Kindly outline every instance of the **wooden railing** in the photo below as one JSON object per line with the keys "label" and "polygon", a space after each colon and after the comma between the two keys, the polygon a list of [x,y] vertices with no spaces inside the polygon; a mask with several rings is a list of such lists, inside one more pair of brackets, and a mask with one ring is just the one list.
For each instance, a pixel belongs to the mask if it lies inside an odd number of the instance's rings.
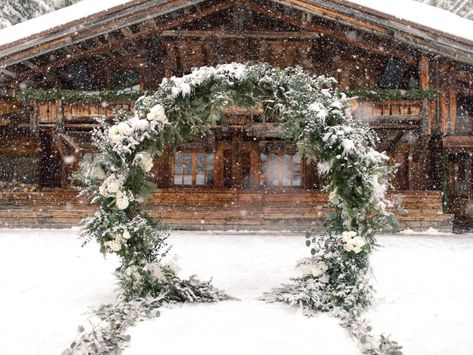
{"label": "wooden railing", "polygon": [[98,117],[109,118],[115,116],[119,110],[129,111],[133,108],[134,104],[133,102],[120,101],[112,102],[94,102],[90,103],[82,102],[64,102],[60,100],[50,100],[37,102],[34,115],[36,116],[39,124],[54,124],[61,121],[67,124],[81,123],[87,121],[93,121]]}
{"label": "wooden railing", "polygon": [[428,117],[430,109],[429,105],[420,100],[402,100],[374,101],[360,100],[355,103],[355,106],[353,112],[354,117],[370,123],[370,124],[375,126],[385,124],[389,125],[393,124],[402,125],[417,125],[421,123],[424,115]]}
{"label": "wooden railing", "polygon": [[[52,124],[62,121],[66,124],[72,124],[95,120],[98,116],[107,118],[112,117],[120,110],[130,111],[133,107],[134,103],[130,101],[126,102],[122,101],[97,103],[75,102],[64,102],[60,100],[52,100],[48,101],[41,101],[36,104],[35,114],[39,124]],[[375,126],[386,124],[397,125],[413,125],[420,124],[424,115],[428,116],[431,110],[429,105],[425,105],[421,100],[402,100],[380,101],[357,100],[352,103],[354,116]],[[255,122],[250,116],[254,115],[258,116],[264,114],[260,107],[252,112],[232,108],[232,109],[223,110],[227,117],[225,123],[232,125],[245,125]]]}

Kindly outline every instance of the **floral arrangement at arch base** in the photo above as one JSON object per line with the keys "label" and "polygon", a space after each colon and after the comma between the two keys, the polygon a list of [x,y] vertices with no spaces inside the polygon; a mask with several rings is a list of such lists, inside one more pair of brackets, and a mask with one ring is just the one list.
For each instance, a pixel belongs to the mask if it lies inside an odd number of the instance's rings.
{"label": "floral arrangement at arch base", "polygon": [[[91,164],[82,168],[83,194],[89,196],[99,207],[98,212],[86,222],[82,235],[87,240],[94,239],[98,241],[102,254],[113,253],[120,257],[121,264],[116,273],[126,300],[167,295],[175,300],[215,301],[228,298],[224,293],[215,289],[208,282],[192,288],[194,294],[180,293],[175,286],[180,281],[174,268],[162,262],[169,249],[166,242],[168,234],[165,228],[147,215],[145,207],[154,187],[147,179],[153,165],[153,158],[162,154],[168,144],[177,144],[211,133],[211,129],[221,121],[223,108],[233,105],[251,110],[261,104],[266,117],[280,124],[286,138],[295,142],[299,152],[307,158],[317,160],[319,173],[326,177],[330,205],[335,212],[326,221],[326,234],[319,237],[308,231],[306,244],[311,248],[311,256],[301,261],[298,266],[303,275],[292,283],[265,295],[265,299],[302,305],[308,312],[322,311],[331,312],[342,320],[342,324],[359,340],[363,351],[369,354],[398,354],[400,346],[386,337],[374,338],[360,315],[371,304],[373,289],[369,282],[369,255],[375,244],[375,236],[394,216],[385,210],[389,203],[385,197],[390,171],[387,156],[374,150],[378,138],[366,125],[352,118],[345,95],[336,89],[336,81],[332,78],[311,76],[298,68],[277,69],[267,64],[248,65],[234,63],[216,66],[197,68],[186,76],[164,79],[157,93],[138,99],[133,114],[121,117],[111,128],[105,125],[94,132],[94,141],[103,154]],[[196,286],[194,278],[191,283]]]}

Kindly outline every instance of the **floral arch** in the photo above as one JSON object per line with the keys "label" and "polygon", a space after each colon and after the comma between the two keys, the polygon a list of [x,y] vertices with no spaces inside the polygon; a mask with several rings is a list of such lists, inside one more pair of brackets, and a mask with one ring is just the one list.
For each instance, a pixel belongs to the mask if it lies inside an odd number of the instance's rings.
{"label": "floral arch", "polygon": [[[95,142],[103,154],[92,165],[83,168],[83,194],[90,196],[99,207],[98,212],[86,222],[83,232],[84,238],[97,240],[103,253],[116,253],[122,261],[117,273],[124,295],[129,300],[174,290],[181,281],[171,266],[162,264],[162,258],[167,252],[165,227],[148,217],[144,208],[154,188],[147,178],[153,164],[153,158],[162,154],[167,144],[183,142],[210,132],[212,126],[218,124],[223,108],[230,105],[252,109],[261,103],[265,115],[281,125],[285,138],[294,141],[301,156],[318,161],[318,172],[326,177],[330,205],[334,211],[326,221],[326,234],[318,238],[308,230],[306,243],[312,254],[298,264],[303,274],[294,284],[275,291],[267,299],[292,303],[299,302],[314,311],[342,310],[346,325],[355,335],[356,327],[346,319],[355,319],[360,311],[370,305],[372,289],[368,279],[369,255],[375,243],[375,235],[392,215],[385,210],[388,202],[385,198],[389,169],[387,156],[375,150],[376,136],[366,125],[352,118],[345,95],[334,88],[336,81],[331,78],[311,76],[298,68],[277,69],[267,64],[248,65],[232,63],[213,67],[201,67],[182,77],[165,79],[156,93],[139,99],[132,115],[124,116],[111,127],[105,126],[94,134]],[[225,297],[207,287],[200,300],[209,301]],[[301,298],[301,290],[307,297]]]}

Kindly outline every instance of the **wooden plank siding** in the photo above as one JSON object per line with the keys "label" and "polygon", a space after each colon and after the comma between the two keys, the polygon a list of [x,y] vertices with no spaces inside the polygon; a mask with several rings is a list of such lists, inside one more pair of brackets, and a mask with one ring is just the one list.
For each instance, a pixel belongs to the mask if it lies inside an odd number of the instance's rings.
{"label": "wooden plank siding", "polygon": [[[309,229],[321,230],[323,222],[330,210],[327,206],[327,194],[312,190],[298,190],[248,191],[221,189],[163,189],[152,196],[149,203],[148,211],[152,217],[157,218],[174,228],[181,229],[264,229],[299,231]],[[0,193],[0,199],[4,201],[0,207],[0,227],[21,227],[27,225],[33,227],[70,227],[78,224],[80,220],[94,213],[95,208],[85,199],[76,197],[77,191],[47,191],[31,193]],[[451,230],[452,216],[443,214],[440,192],[412,191],[401,191],[389,196],[394,200],[399,200],[405,212],[396,212],[402,228],[410,228],[417,230],[435,227],[441,230]]]}

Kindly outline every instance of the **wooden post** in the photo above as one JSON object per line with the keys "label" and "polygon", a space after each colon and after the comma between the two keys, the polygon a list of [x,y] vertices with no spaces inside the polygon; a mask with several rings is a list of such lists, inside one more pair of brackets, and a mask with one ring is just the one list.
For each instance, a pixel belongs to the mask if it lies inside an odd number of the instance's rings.
{"label": "wooden post", "polygon": [[57,132],[63,132],[64,129],[63,114],[62,100],[56,100],[56,109],[57,115],[56,120],[57,118],[56,124],[56,128]]}
{"label": "wooden post", "polygon": [[[428,90],[430,87],[430,65],[429,58],[423,54],[419,61],[419,85],[420,89],[424,90]],[[422,103],[422,112],[421,116],[422,124],[422,135],[431,135],[431,123],[429,117],[429,112],[430,106],[428,100],[424,99]]]}
{"label": "wooden post", "polygon": [[430,87],[430,63],[429,58],[425,55],[423,54],[420,59],[419,62],[419,85],[420,89],[424,90],[428,90]]}
{"label": "wooden post", "polygon": [[449,111],[450,122],[449,133],[453,134],[455,133],[456,125],[457,114],[456,95],[456,89],[451,83],[448,90]]}
{"label": "wooden post", "polygon": [[38,115],[38,103],[36,99],[34,99],[32,105],[33,103],[33,107],[30,118],[30,126],[31,130],[35,135],[37,138],[39,135]]}

